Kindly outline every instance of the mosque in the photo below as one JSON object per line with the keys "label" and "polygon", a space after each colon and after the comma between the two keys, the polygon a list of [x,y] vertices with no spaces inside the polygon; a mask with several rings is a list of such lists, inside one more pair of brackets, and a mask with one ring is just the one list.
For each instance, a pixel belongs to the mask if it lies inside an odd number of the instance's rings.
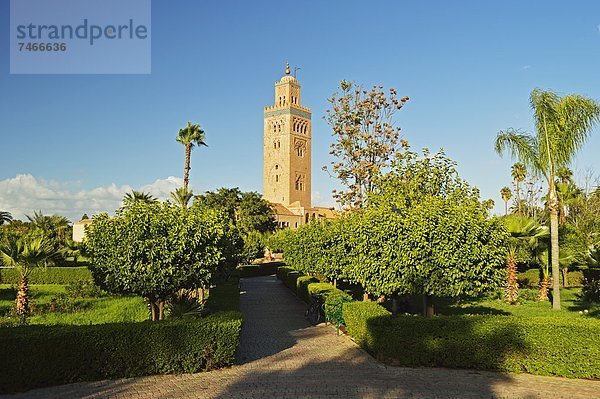
{"label": "mosque", "polygon": [[283,77],[274,84],[274,105],[264,107],[264,140],[263,195],[266,200],[272,203],[276,214],[277,223],[279,227],[288,227],[294,229],[312,220],[334,219],[338,213],[332,208],[311,206],[311,136],[312,130],[310,109],[301,104],[301,85],[290,73],[290,68],[288,63]]}

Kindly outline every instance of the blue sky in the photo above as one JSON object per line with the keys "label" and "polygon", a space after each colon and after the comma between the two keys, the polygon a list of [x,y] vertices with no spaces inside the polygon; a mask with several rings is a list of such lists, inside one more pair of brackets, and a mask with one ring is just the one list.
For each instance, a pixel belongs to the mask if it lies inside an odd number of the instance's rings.
{"label": "blue sky", "polygon": [[[273,102],[273,82],[281,77],[286,61],[302,68],[297,75],[303,86],[302,103],[313,110],[313,195],[317,205],[331,205],[330,193],[336,182],[320,169],[329,162],[330,131],[323,119],[328,98],[342,79],[397,88],[398,94],[412,98],[396,119],[412,147],[442,148],[459,163],[460,174],[481,190],[483,198],[494,198],[498,213],[502,208],[498,189],[510,183],[510,159],[498,157],[491,147],[497,131],[509,127],[533,129],[528,99],[532,88],[551,89],[564,94],[578,92],[600,100],[600,4],[596,1],[505,1],[496,3],[476,1],[373,1],[152,1],[152,73],[148,75],[9,75],[9,1],[1,0],[0,5],[0,206],[18,215],[40,209],[47,213],[59,212],[75,219],[84,211],[113,210],[116,198],[129,188],[147,188],[164,195],[183,173],[183,149],[174,138],[188,120],[202,124],[210,147],[198,149],[192,155],[191,183],[196,192],[227,186],[262,192],[262,109]],[[581,175],[589,168],[600,173],[600,132],[597,128],[572,167]]]}

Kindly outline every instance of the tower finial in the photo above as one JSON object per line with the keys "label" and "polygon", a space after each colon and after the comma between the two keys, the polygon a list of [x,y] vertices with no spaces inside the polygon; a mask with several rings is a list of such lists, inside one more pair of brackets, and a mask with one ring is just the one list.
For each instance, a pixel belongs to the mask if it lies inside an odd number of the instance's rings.
{"label": "tower finial", "polygon": [[288,75],[291,73],[290,69],[289,62],[286,62],[286,67],[285,74]]}

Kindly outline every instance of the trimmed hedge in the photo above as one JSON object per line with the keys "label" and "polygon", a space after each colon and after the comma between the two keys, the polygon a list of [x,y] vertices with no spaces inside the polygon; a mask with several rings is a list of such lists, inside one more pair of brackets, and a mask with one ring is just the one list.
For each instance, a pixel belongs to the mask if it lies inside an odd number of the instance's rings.
{"label": "trimmed hedge", "polygon": [[242,321],[240,312],[225,312],[194,320],[111,324],[87,326],[29,326],[0,329],[0,370],[0,393],[20,391],[37,387],[81,381],[140,376],[152,374],[179,373],[191,373],[233,364],[240,334]]}
{"label": "trimmed hedge", "polygon": [[513,316],[493,316],[489,315],[473,316],[439,316],[428,318],[417,316],[390,317],[389,312],[374,302],[352,302],[343,305],[343,314],[347,330],[357,343],[380,359],[397,365],[413,367],[419,366],[484,369],[512,372],[525,372],[541,375],[551,375],[575,378],[600,378],[600,343],[598,339],[600,320],[586,318],[566,320],[548,317],[521,318]]}
{"label": "trimmed hedge", "polygon": [[[528,287],[535,288],[539,287],[540,281],[540,269],[533,268],[535,269],[529,269],[524,272],[519,273],[517,278],[518,282],[521,287]],[[583,285],[584,274],[580,271],[571,271],[567,273],[567,279],[569,287],[579,287]],[[560,282],[562,286],[562,273],[560,276]]]}
{"label": "trimmed hedge", "polygon": [[270,262],[268,263],[238,266],[236,269],[240,271],[239,276],[243,278],[272,275],[277,273],[277,268],[285,264],[282,262]]}
{"label": "trimmed hedge", "polygon": [[[93,281],[90,270],[86,267],[49,267],[45,268],[37,268],[32,271],[29,278],[29,284],[67,284],[82,281]],[[0,284],[18,284],[20,279],[20,274],[15,268],[0,268]]]}
{"label": "trimmed hedge", "polygon": [[353,298],[348,294],[334,287],[330,283],[321,282],[318,278],[311,276],[307,276],[289,267],[280,267],[277,271],[277,277],[301,299],[309,305],[312,300],[312,295],[322,294],[325,304],[325,312],[326,319],[338,325],[343,324],[343,319],[341,313],[341,302],[349,302]]}

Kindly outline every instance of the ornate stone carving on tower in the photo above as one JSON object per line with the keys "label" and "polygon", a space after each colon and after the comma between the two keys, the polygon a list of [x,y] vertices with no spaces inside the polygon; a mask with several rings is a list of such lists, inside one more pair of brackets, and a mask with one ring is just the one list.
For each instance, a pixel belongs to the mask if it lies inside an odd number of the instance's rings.
{"label": "ornate stone carving on tower", "polygon": [[275,104],[264,108],[264,198],[272,202],[279,203],[285,206],[311,208],[311,113],[310,109],[301,105],[301,85],[290,73],[288,64],[284,76],[275,85]]}
{"label": "ornate stone carving on tower", "polygon": [[263,194],[264,198],[274,204],[280,226],[286,226],[294,228],[313,219],[328,217],[322,213],[329,208],[311,208],[311,113],[310,109],[301,105],[300,84],[295,77],[290,75],[290,68],[288,63],[284,76],[275,85],[275,92],[274,105],[264,107],[264,147]]}

